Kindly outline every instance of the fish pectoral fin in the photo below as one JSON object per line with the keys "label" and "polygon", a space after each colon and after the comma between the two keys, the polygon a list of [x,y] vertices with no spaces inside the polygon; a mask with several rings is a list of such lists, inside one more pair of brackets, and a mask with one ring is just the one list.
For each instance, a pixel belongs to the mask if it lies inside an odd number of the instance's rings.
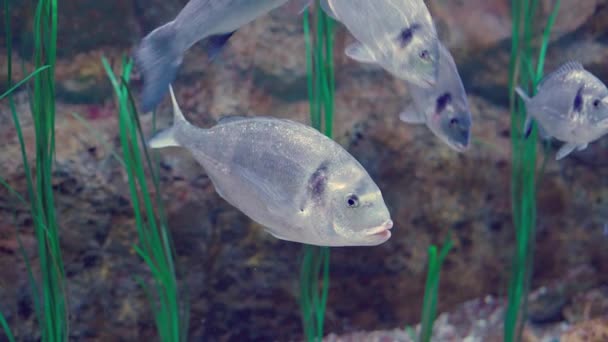
{"label": "fish pectoral fin", "polygon": [[550,140],[552,137],[541,125],[537,124],[538,132],[541,138],[541,139],[546,140]]}
{"label": "fish pectoral fin", "polygon": [[325,13],[333,19],[335,20],[339,20],[337,17],[337,16],[333,10],[330,3],[329,4],[329,0],[321,0],[320,3],[321,7]]}
{"label": "fish pectoral fin", "polygon": [[423,124],[426,122],[425,117],[416,110],[413,106],[409,106],[402,112],[399,115],[400,120],[406,123],[411,124]]}
{"label": "fish pectoral fin", "polygon": [[560,160],[567,156],[568,155],[576,149],[579,146],[573,143],[565,143],[558,151],[556,156],[556,160]]}
{"label": "fish pectoral fin", "polygon": [[346,47],[345,53],[348,57],[359,62],[364,63],[375,63],[376,59],[371,50],[363,44],[359,42],[355,42]]}
{"label": "fish pectoral fin", "polygon": [[581,144],[583,145],[579,145],[577,148],[577,151],[581,151],[585,150],[588,146],[588,144]]}

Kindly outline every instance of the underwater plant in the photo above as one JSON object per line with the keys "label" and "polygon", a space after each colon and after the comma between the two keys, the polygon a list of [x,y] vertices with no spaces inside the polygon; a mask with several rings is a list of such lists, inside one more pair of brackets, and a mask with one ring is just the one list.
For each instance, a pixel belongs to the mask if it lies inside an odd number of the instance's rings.
{"label": "underwater plant", "polygon": [[436,315],[441,267],[447,255],[453,246],[453,242],[450,236],[448,236],[447,240],[441,248],[441,250],[438,255],[437,247],[434,245],[429,246],[428,251],[428,264],[427,273],[421,318],[421,323],[420,332],[418,338],[418,342],[430,342],[432,335],[434,322],[436,318]]}
{"label": "underwater plant", "polygon": [[[333,56],[333,48],[334,40],[333,29],[334,23],[322,10],[319,1],[317,1],[314,19],[316,20],[316,38],[311,33],[311,16],[309,8],[305,10],[303,21],[306,55],[307,84],[309,100],[311,125],[332,139],[333,132],[334,95],[335,87]],[[323,337],[323,329],[329,286],[329,274],[330,248],[304,245],[304,253],[300,273],[300,296],[299,300],[305,334],[307,341],[321,341]],[[323,278],[319,289],[319,277]]]}
{"label": "underwater plant", "polygon": [[[518,85],[529,93],[535,94],[537,86],[543,77],[545,59],[551,32],[560,7],[560,0],[556,2],[544,30],[540,46],[536,48],[534,44],[533,24],[540,4],[538,0],[513,0],[512,5],[512,19],[513,25],[511,55],[509,71],[509,94],[511,113],[512,169],[511,183],[512,213],[516,236],[516,248],[513,259],[509,289],[508,308],[504,319],[504,341],[517,341],[521,339],[527,312],[527,300],[532,273],[536,225],[536,168],[537,154],[536,150],[537,132],[536,126],[527,139],[524,134],[524,123],[526,115],[525,103],[515,95],[515,89]],[[536,60],[536,69],[533,65]]]}
{"label": "underwater plant", "polygon": [[[174,261],[174,251],[170,236],[160,190],[158,168],[158,163],[149,153],[144,138],[134,100],[128,86],[133,65],[132,61],[123,58],[122,65],[122,73],[119,81],[107,60],[103,57],[102,62],[116,95],[119,115],[119,129],[120,141],[123,152],[123,165],[126,171],[139,241],[133,248],[147,265],[154,281],[151,287],[141,279],[137,279],[146,293],[152,307],[160,341],[170,341],[174,342],[187,341],[188,323],[188,308],[185,301],[180,296]],[[144,166],[150,171],[155,197],[151,195],[147,181]]]}
{"label": "underwater plant", "polygon": [[[57,0],[41,0],[37,3],[33,23],[34,61],[35,71],[16,85],[11,87],[12,63],[12,42],[10,22],[10,1],[4,1],[7,53],[7,70],[9,89],[1,97],[8,96],[9,104],[20,147],[27,187],[27,194],[37,243],[40,271],[39,280],[36,281],[29,258],[20,243],[20,250],[25,260],[36,314],[40,330],[40,340],[45,341],[67,341],[69,334],[69,327],[67,307],[65,274],[59,241],[59,230],[54,201],[52,178],[55,149],[55,74],[57,31]],[[32,77],[33,85],[29,90],[30,107],[35,131],[35,164],[29,165],[21,125],[11,93]],[[3,184],[18,200],[27,201],[3,180]],[[13,337],[4,318],[1,318],[2,325],[9,339]],[[35,168],[35,175],[32,175],[31,167]]]}

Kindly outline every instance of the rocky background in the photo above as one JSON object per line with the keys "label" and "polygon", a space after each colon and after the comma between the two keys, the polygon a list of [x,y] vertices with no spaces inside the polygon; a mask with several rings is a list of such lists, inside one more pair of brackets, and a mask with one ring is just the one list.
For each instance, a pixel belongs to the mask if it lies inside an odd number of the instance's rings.
{"label": "rocky background", "polygon": [[[374,248],[332,248],[331,283],[326,326],[329,341],[358,341],[391,336],[392,340],[407,341],[407,335],[395,330],[419,322],[424,284],[427,245],[440,244],[451,230],[456,243],[444,266],[440,290],[438,340],[458,340],[475,335],[485,341],[500,340],[502,311],[514,244],[514,231],[510,216],[510,126],[506,86],[510,43],[510,0],[428,0],[442,38],[453,53],[469,95],[474,122],[472,149],[459,155],[440,143],[426,128],[401,124],[396,115],[409,101],[406,85],[375,67],[350,61],[340,52],[352,38],[340,26],[336,44],[336,137],[367,169],[382,190],[396,225],[390,242]],[[133,276],[146,276],[146,268],[131,249],[137,238],[124,174],[112,154],[120,151],[117,135],[117,114],[111,89],[99,60],[106,55],[118,69],[120,61],[149,30],[174,17],[186,0],[68,0],[60,2],[57,80],[57,150],[55,182],[63,255],[66,264],[72,340],[96,341],[141,340],[155,337],[153,317],[145,296]],[[184,150],[162,150],[162,187],[176,248],[181,282],[190,301],[190,337],[196,341],[283,341],[303,339],[298,306],[298,271],[302,245],[274,239],[253,222],[219,198],[203,171]],[[608,311],[608,142],[605,138],[557,163],[553,158],[558,143],[550,148],[538,187],[538,232],[530,320],[525,339],[535,341],[547,336],[568,336],[572,342],[592,333],[602,341]],[[235,34],[220,59],[210,64],[199,46],[189,50],[175,87],[183,110],[196,125],[210,126],[222,115],[243,113],[271,115],[307,122],[308,114],[303,36],[300,17],[284,8],[262,17]],[[0,306],[20,340],[36,340],[35,319],[25,269],[16,238],[17,232],[36,266],[36,247],[28,207],[0,188]],[[563,0],[547,62],[547,71],[570,59],[577,59],[604,81],[608,81],[608,0]],[[0,102],[0,175],[24,194],[25,178],[7,102]],[[33,2],[13,4],[14,64],[30,66]],[[25,92],[15,96],[29,147],[33,147],[33,128]],[[0,41],[0,90],[6,87],[6,42]],[[167,98],[158,111],[161,127],[169,124],[171,117]],[[541,0],[542,14],[536,20],[540,31],[553,1]],[[141,115],[146,129],[151,132],[151,115]],[[13,79],[23,77],[17,67]],[[388,330],[370,335],[363,331]],[[135,87],[142,85],[135,74]]]}

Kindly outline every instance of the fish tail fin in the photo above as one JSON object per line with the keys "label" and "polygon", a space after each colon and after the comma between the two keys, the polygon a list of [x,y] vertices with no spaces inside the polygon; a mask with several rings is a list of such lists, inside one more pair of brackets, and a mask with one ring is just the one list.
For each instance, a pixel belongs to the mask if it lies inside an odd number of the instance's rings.
{"label": "fish tail fin", "polygon": [[154,109],[161,101],[169,84],[175,79],[178,69],[182,62],[183,54],[179,47],[176,37],[176,33],[173,22],[169,22],[148,34],[137,49],[134,56],[137,64],[141,71],[143,76],[144,84],[142,94],[141,105],[143,112],[148,112]]}
{"label": "fish tail fin", "polygon": [[515,88],[515,92],[520,96],[525,103],[528,103],[531,99],[522,88],[518,86],[518,87]]}
{"label": "fish tail fin", "polygon": [[169,85],[169,89],[171,97],[173,109],[173,125],[166,129],[162,130],[157,133],[150,139],[148,143],[149,147],[154,148],[154,149],[159,148],[175,146],[181,146],[177,138],[182,127],[190,125],[183,114],[177,102],[173,89],[171,85]]}
{"label": "fish tail fin", "polygon": [[531,135],[533,127],[534,122],[532,118],[528,113],[526,116],[526,117],[524,125],[524,138],[527,139]]}
{"label": "fish tail fin", "polygon": [[[534,127],[534,121],[532,117],[529,112],[528,112],[525,120],[523,132],[524,138],[527,139],[531,135],[533,127]],[[526,105],[531,101],[531,99],[522,88],[518,86],[518,87],[515,88],[515,91],[522,99]]]}

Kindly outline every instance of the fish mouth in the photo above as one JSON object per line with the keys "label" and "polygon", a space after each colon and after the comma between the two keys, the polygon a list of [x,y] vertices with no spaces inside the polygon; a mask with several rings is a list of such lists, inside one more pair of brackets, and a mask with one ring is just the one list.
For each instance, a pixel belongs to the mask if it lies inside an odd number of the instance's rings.
{"label": "fish mouth", "polygon": [[387,239],[391,237],[391,233],[390,230],[392,229],[393,225],[393,221],[389,219],[382,224],[380,225],[367,230],[364,234],[367,236],[376,236],[381,237]]}

